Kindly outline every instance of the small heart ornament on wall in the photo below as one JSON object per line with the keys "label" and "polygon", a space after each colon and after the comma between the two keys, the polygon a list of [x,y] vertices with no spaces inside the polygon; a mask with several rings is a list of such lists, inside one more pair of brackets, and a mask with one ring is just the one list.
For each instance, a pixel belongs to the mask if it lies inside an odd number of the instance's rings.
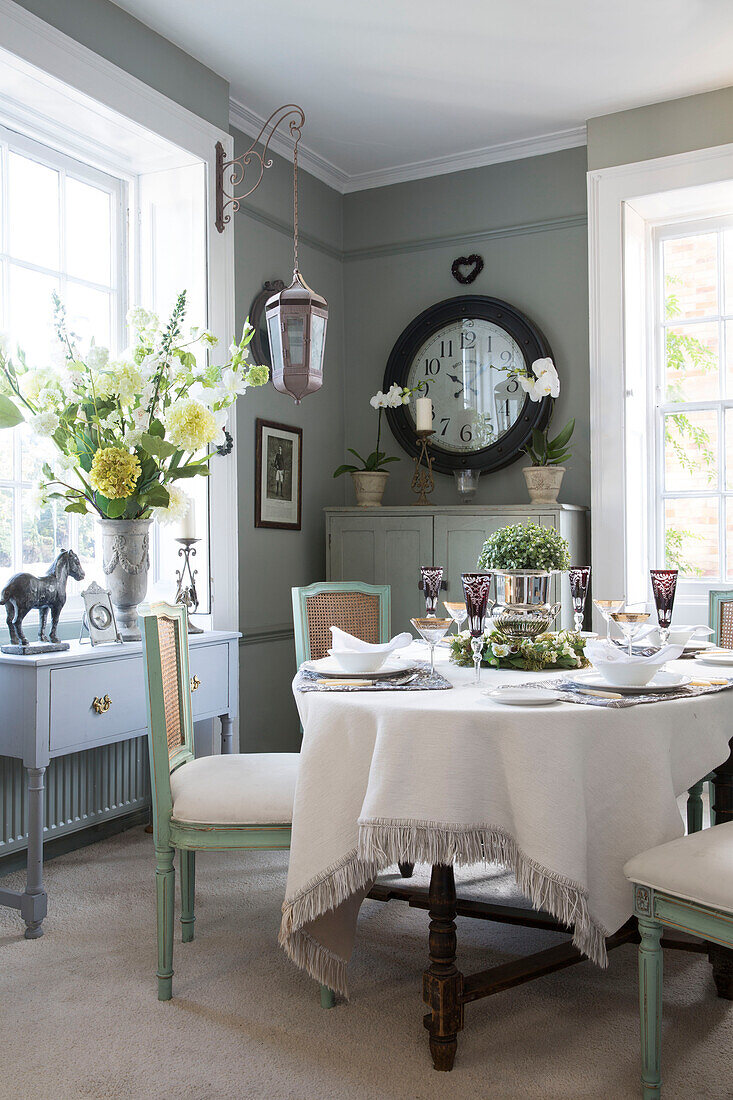
{"label": "small heart ornament on wall", "polygon": [[452,275],[461,285],[469,285],[476,279],[483,269],[484,265],[483,258],[477,254],[472,254],[467,257],[459,257],[453,261],[451,268]]}

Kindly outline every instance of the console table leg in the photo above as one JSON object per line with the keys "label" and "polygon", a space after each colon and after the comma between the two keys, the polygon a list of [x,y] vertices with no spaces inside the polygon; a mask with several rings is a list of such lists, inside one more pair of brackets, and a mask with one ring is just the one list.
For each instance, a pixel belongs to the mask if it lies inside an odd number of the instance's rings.
{"label": "console table leg", "polygon": [[423,975],[423,1000],[431,1010],[424,1020],[430,1036],[429,1042],[434,1068],[441,1071],[452,1070],[457,1047],[457,1032],[463,1028],[463,976],[455,966],[456,950],[456,898],[453,866],[433,865],[429,893],[430,919],[429,949],[430,965]]}
{"label": "console table leg", "polygon": [[43,935],[42,923],[47,911],[47,896],[43,882],[44,787],[45,767],[39,768],[28,767],[27,771],[28,779],[28,836],[26,888],[21,898],[20,911],[26,925],[25,938],[29,939],[38,938]]}
{"label": "console table leg", "polygon": [[229,754],[233,753],[233,719],[227,715],[220,716],[221,728],[221,748],[222,754]]}

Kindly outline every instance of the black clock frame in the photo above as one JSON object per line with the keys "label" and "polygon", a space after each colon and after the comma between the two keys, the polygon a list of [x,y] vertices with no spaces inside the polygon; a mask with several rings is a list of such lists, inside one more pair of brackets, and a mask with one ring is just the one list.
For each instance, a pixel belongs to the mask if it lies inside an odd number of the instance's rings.
{"label": "black clock frame", "polygon": [[[445,325],[467,316],[494,322],[509,334],[521,349],[527,368],[538,358],[553,357],[549,343],[538,326],[512,305],[499,299],[477,295],[462,295],[436,303],[417,316],[403,331],[391,351],[384,374],[383,388],[385,393],[394,382],[405,387],[414,356],[425,341]],[[527,396],[517,419],[511,429],[494,444],[467,454],[445,452],[431,438],[430,447],[434,470],[446,473],[468,468],[491,472],[507,466],[517,460],[530,440],[533,428],[543,429],[548,425],[552,409],[552,398],[546,397],[536,403]],[[419,452],[419,444],[406,407],[386,409],[388,425],[400,446],[415,458]]]}

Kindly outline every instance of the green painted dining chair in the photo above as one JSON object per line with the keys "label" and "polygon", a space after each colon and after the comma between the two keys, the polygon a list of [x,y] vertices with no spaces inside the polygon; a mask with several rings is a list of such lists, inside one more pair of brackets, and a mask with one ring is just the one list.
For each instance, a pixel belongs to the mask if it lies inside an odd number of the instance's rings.
{"label": "green painted dining chair", "polygon": [[[161,603],[142,610],[140,617],[143,645],[148,720],[156,884],[158,963],[158,1000],[172,999],[174,919],[174,855],[178,849],[181,893],[181,940],[189,943],[194,937],[195,852],[200,850],[289,849],[292,813],[299,757],[297,753],[231,754],[194,758],[186,607]],[[330,990],[321,987],[321,1004],[330,1008],[335,1001]]]}
{"label": "green painted dining chair", "polygon": [[661,1041],[663,953],[660,940],[665,928],[689,933],[706,941],[718,996],[733,1001],[733,820],[661,845],[635,856],[624,866],[624,873],[633,885],[634,912],[638,921],[640,937],[639,956],[639,1005],[640,1009],[643,1100],[657,1100],[661,1095]]}
{"label": "green painted dining chair", "polygon": [[[390,637],[391,603],[391,589],[389,585],[377,585],[354,581],[318,582],[305,587],[293,587],[292,592],[296,661],[298,668],[304,661],[320,659],[327,656],[331,643],[330,625],[336,626],[362,640],[375,644],[387,642]],[[403,878],[410,878],[415,866],[411,863],[403,862],[398,865]]]}
{"label": "green painted dining chair", "polygon": [[[711,590],[709,594],[709,625],[713,631],[714,644],[722,648],[733,649],[733,588],[724,590]],[[690,788],[688,793],[687,810],[687,825],[688,833],[699,831],[703,825],[703,790],[706,783],[708,785],[710,808],[710,824],[715,825],[713,774],[711,773]]]}

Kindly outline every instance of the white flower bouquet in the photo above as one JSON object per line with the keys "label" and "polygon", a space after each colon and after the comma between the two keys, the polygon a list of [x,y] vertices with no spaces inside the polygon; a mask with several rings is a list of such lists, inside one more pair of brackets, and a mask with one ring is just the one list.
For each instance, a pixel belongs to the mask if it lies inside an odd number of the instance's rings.
{"label": "white flower bouquet", "polygon": [[230,345],[230,356],[225,366],[199,365],[192,349],[195,345],[214,347],[218,340],[206,330],[193,329],[183,335],[186,292],[180,293],[168,323],[162,329],[156,315],[138,307],[127,317],[134,334],[131,346],[115,360],[106,348],[93,344],[83,356],[73,333],[68,332],[63,304],[54,294],[56,327],[63,350],[63,369],[29,368],[20,349],[15,362],[0,347],[0,429],[27,421],[36,434],[51,438],[59,452],[52,463],[45,462],[36,495],[39,506],[54,498],[66,501],[65,511],[83,514],[91,512],[104,519],[143,519],[153,517],[164,523],[180,520],[190,505],[178,482],[192,477],[208,475],[212,449],[223,455],[232,451],[232,440],[225,428],[228,407],[250,386],[263,386],[269,378],[268,367],[251,364],[246,357],[254,331],[247,321],[240,342]]}
{"label": "white flower bouquet", "polygon": [[333,473],[334,479],[345,473],[368,472],[381,472],[386,464],[399,461],[398,457],[389,457],[380,449],[381,441],[381,429],[382,413],[384,408],[397,408],[404,404],[408,404],[414,392],[423,388],[424,383],[420,383],[413,389],[401,387],[394,382],[386,394],[380,390],[370,400],[370,405],[378,411],[377,437],[375,450],[365,459],[351,447],[346,449],[358,459],[361,465],[345,464],[340,465]]}
{"label": "white flower bouquet", "polygon": [[[485,667],[539,671],[547,669],[567,670],[587,667],[589,663],[584,654],[584,640],[581,635],[570,631],[562,631],[555,633],[544,633],[531,638],[516,639],[507,637],[498,630],[493,629],[484,635],[481,664]],[[473,657],[470,632],[464,631],[450,638],[451,661],[462,667],[473,667]]]}

